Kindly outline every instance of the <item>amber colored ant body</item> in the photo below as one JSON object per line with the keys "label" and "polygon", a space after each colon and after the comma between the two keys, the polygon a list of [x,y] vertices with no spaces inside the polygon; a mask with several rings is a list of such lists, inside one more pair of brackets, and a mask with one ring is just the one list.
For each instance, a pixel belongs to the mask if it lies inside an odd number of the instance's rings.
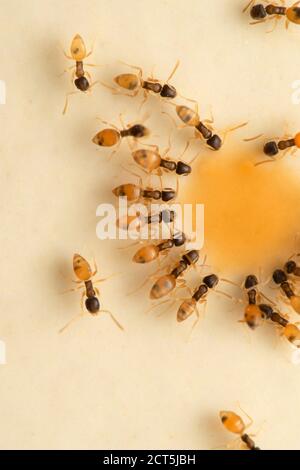
{"label": "amber colored ant body", "polygon": [[197,305],[198,302],[202,303],[206,302],[206,297],[209,291],[210,290],[215,288],[219,284],[219,279],[217,275],[211,274],[212,275],[205,276],[202,281],[200,285],[195,291],[190,299],[186,299],[180,306],[177,312],[177,321],[182,322],[189,318],[195,311],[197,315],[197,322],[200,317],[199,311]]}
{"label": "amber colored ant body", "polygon": [[276,285],[280,286],[282,292],[285,296],[289,302],[294,311],[300,314],[300,296],[296,295],[293,289],[292,283],[288,281],[288,279],[287,274],[281,269],[276,269],[273,273],[273,279]]}
{"label": "amber colored ant body", "polygon": [[[90,56],[93,52],[93,48],[88,54],[86,51],[86,47],[84,42],[82,38],[79,34],[76,34],[73,39],[71,43],[70,50],[71,55],[69,55],[64,51],[65,57],[71,60],[75,60],[75,65],[71,66],[68,70],[75,68],[75,71],[73,72],[72,81],[75,76],[74,84],[77,89],[82,92],[87,92],[98,82],[90,83],[87,77],[91,80],[89,73],[84,70],[83,60]],[[63,110],[63,114],[65,114],[67,110],[68,104],[68,97],[73,94],[78,93],[75,91],[73,92],[67,93],[65,105]],[[96,66],[93,64],[84,64],[87,66]]]}
{"label": "amber colored ant body", "polygon": [[[125,65],[137,70],[137,74],[130,73],[120,74],[113,79],[119,88],[129,91],[131,93],[122,93],[127,96],[134,97],[138,94],[141,89],[144,93],[144,100],[146,100],[149,93],[152,93],[158,95],[162,98],[173,99],[177,96],[177,92],[174,86],[170,85],[169,82],[174,75],[179,65],[179,61],[177,61],[173,69],[166,82],[162,83],[161,81],[153,78],[143,79],[143,71],[141,67],[135,66],[130,65],[125,63]],[[103,83],[102,84],[106,87],[110,89],[114,93],[119,93],[117,90],[110,86]]]}
{"label": "amber colored ant body", "polygon": [[195,250],[191,250],[182,256],[178,263],[170,273],[162,276],[158,279],[152,287],[150,293],[150,299],[159,299],[166,296],[175,289],[177,285],[178,279],[190,266],[194,265],[198,262],[199,258],[199,251]]}
{"label": "amber colored ant body", "polygon": [[131,215],[124,216],[117,220],[117,226],[124,230],[128,230],[131,224],[134,225],[135,229],[140,229],[147,224],[148,225],[164,223],[172,223],[175,218],[175,211],[165,209],[155,214],[151,214],[147,216],[141,214]]}
{"label": "amber colored ant body", "polygon": [[[244,9],[243,13],[251,7],[250,14],[253,19],[258,21],[250,23],[252,25],[265,22],[269,20],[274,20],[274,30],[277,24],[277,23],[282,17],[286,17],[286,29],[288,29],[290,22],[300,25],[300,7],[298,7],[300,1],[295,2],[292,6],[287,8],[285,5],[285,1],[281,0],[281,5],[277,5],[275,1],[274,4],[270,4],[267,0],[262,3],[254,5],[256,0],[251,0],[248,4]],[[263,3],[267,4],[266,7]]]}
{"label": "amber colored ant body", "polygon": [[[83,284],[85,289],[82,294],[81,307],[83,312],[83,305],[82,303],[84,296],[86,297],[85,304],[86,309],[91,315],[95,316],[101,313],[108,313],[119,328],[123,330],[123,328],[115,318],[110,311],[106,310],[100,310],[100,303],[98,298],[99,294],[98,289],[94,287],[92,279],[97,272],[97,268],[95,264],[95,271],[92,271],[91,267],[87,260],[80,255],[75,253],[73,257],[73,270],[77,278],[76,283]],[[60,332],[64,331],[78,316],[76,316],[60,330]],[[107,279],[100,279],[95,282],[102,282]],[[82,286],[78,287],[81,288]]]}
{"label": "amber colored ant body", "polygon": [[247,415],[250,420],[249,424],[246,425],[241,417],[235,413],[231,411],[220,411],[219,415],[222,423],[229,432],[239,435],[241,440],[241,445],[243,446],[243,450],[262,450],[256,446],[250,435],[245,433],[246,429],[251,426],[253,422],[251,418]]}
{"label": "amber colored ant body", "polygon": [[173,237],[163,241],[157,244],[152,244],[142,247],[137,251],[133,257],[133,262],[143,264],[149,263],[157,259],[163,252],[165,255],[174,247],[180,247],[184,245],[186,241],[186,237],[184,233],[176,233]]}
{"label": "amber colored ant body", "polygon": [[277,312],[275,312],[271,306],[266,304],[260,304],[259,307],[265,317],[270,320],[276,324],[282,329],[282,333],[285,338],[296,347],[300,347],[300,331],[296,324],[290,323],[285,317],[281,315]]}
{"label": "amber colored ant body", "polygon": [[126,197],[128,202],[132,203],[135,202],[143,200],[141,199],[150,200],[154,200],[156,201],[161,200],[164,202],[168,202],[174,199],[177,195],[177,190],[169,188],[165,188],[161,190],[151,189],[153,188],[143,189],[141,185],[137,185],[132,183],[127,183],[121,185],[117,187],[112,190],[113,194],[118,197]]}

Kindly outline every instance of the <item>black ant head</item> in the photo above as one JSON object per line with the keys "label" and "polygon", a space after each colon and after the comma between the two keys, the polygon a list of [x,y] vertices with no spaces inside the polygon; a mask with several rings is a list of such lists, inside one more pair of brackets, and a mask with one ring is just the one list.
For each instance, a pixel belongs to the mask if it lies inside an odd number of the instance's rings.
{"label": "black ant head", "polygon": [[161,197],[162,201],[167,202],[175,198],[176,196],[176,191],[174,189],[168,188],[164,188],[161,193]]}
{"label": "black ant head", "polygon": [[261,4],[256,4],[258,5],[254,5],[250,11],[250,14],[253,19],[258,20],[263,19],[267,16],[267,12],[265,7]]}
{"label": "black ant head", "polygon": [[175,217],[175,211],[169,210],[163,210],[161,213],[161,221],[165,223],[169,223],[174,221]]}
{"label": "black ant head", "polygon": [[282,283],[287,281],[287,277],[284,271],[280,269],[278,269],[273,272],[273,279],[276,284],[282,284]]}
{"label": "black ant head", "polygon": [[291,260],[286,263],[284,267],[287,273],[290,274],[294,273],[294,272],[297,267],[297,266],[296,262]]}
{"label": "black ant head", "polygon": [[175,247],[179,247],[184,245],[186,241],[186,237],[184,233],[182,232],[176,232],[178,233],[174,234],[173,239]]}
{"label": "black ant head", "polygon": [[211,147],[214,150],[218,150],[220,149],[222,145],[222,141],[220,137],[219,136],[215,134],[206,141],[207,145]]}
{"label": "black ant head", "polygon": [[176,169],[176,174],[181,175],[186,175],[190,174],[192,170],[191,166],[181,161],[180,160],[177,164]]}
{"label": "black ant head", "polygon": [[215,287],[218,284],[219,280],[218,276],[214,274],[212,274],[203,278],[203,282],[207,287],[211,289]]}
{"label": "black ant head", "polygon": [[82,76],[80,77],[75,79],[74,83],[77,88],[81,91],[83,91],[83,92],[88,90],[90,85],[89,86],[89,82],[86,77]]}
{"label": "black ant head", "polygon": [[140,124],[135,124],[137,125],[133,125],[130,129],[130,135],[135,138],[141,138],[149,135],[149,130],[144,126]]}
{"label": "black ant head", "polygon": [[177,96],[177,92],[175,88],[173,86],[166,84],[162,87],[160,94],[160,96],[165,97],[163,98],[168,98],[172,99],[176,97]]}
{"label": "black ant head", "polygon": [[275,141],[271,141],[271,142],[266,143],[263,150],[266,155],[271,157],[277,155],[279,151],[277,143]]}
{"label": "black ant head", "polygon": [[100,309],[100,304],[98,298],[94,296],[90,297],[88,297],[85,302],[86,309],[92,314],[94,314],[94,315],[98,313]]}
{"label": "black ant head", "polygon": [[258,285],[259,282],[258,281],[257,277],[254,275],[248,275],[245,280],[245,281],[244,285],[245,289],[250,289]]}

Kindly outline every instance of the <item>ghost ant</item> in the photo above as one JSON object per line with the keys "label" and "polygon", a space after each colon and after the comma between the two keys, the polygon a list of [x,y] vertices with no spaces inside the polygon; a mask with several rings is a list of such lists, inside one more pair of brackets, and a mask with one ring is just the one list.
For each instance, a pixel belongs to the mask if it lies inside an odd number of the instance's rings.
{"label": "ghost ant", "polygon": [[300,331],[297,324],[293,324],[289,322],[287,318],[277,312],[275,312],[271,306],[266,304],[259,304],[259,308],[262,312],[265,318],[275,323],[282,330],[282,334],[290,343],[299,348],[300,346]]}
{"label": "ghost ant", "polygon": [[155,214],[151,214],[146,216],[138,212],[134,215],[127,215],[117,219],[117,225],[120,229],[125,230],[129,230],[130,226],[135,228],[137,230],[141,230],[141,228],[147,224],[147,225],[151,226],[152,224],[171,223],[175,220],[175,211],[166,209],[160,211]]}
{"label": "ghost ant", "polygon": [[191,250],[186,253],[182,256],[180,260],[175,266],[171,272],[160,277],[153,285],[149,294],[150,298],[156,300],[166,296],[172,292],[176,288],[177,284],[185,284],[184,280],[180,278],[187,269],[192,266],[195,266],[199,259],[199,250]]}
{"label": "ghost ant", "polygon": [[158,95],[162,98],[169,99],[174,99],[178,94],[174,86],[170,85],[169,82],[175,74],[180,62],[177,61],[167,80],[163,83],[159,80],[153,78],[143,79],[143,71],[141,67],[130,65],[124,62],[123,64],[137,71],[137,74],[129,73],[120,74],[114,78],[114,81],[119,88],[120,89],[127,90],[129,94],[101,82],[103,86],[111,90],[115,94],[121,93],[122,94],[131,97],[135,97],[142,89],[144,93],[144,99],[142,105],[148,97],[149,93],[152,93]]}
{"label": "ghost ant", "polygon": [[[214,290],[221,280],[226,281],[225,279],[221,279],[215,274],[211,274],[206,276],[202,279],[202,282],[194,292],[190,291],[192,296],[190,299],[185,299],[178,309],[177,314],[177,321],[182,322],[189,318],[195,311],[197,318],[194,327],[200,318],[200,314],[198,308],[198,302],[203,303],[207,301],[207,295],[210,290]],[[215,291],[229,298],[231,298],[230,295],[220,291]]]}
{"label": "ghost ant", "polygon": [[296,313],[300,314],[300,296],[296,295],[293,289],[293,285],[292,284],[288,279],[287,274],[281,269],[276,269],[273,273],[273,281],[274,281],[276,285],[280,286],[282,292],[288,302],[293,309]]}
{"label": "ghost ant", "polygon": [[[86,289],[82,292],[81,303],[81,307],[82,313],[76,316],[63,327],[60,331],[61,334],[67,327],[81,316],[85,314],[83,307],[83,298],[86,297],[85,302],[85,306],[87,311],[93,316],[95,316],[101,313],[108,313],[117,326],[122,330],[124,329],[120,323],[116,319],[110,311],[106,310],[100,309],[100,303],[98,298],[99,294],[98,289],[94,287],[95,282],[104,282],[107,278],[97,280],[93,282],[92,279],[97,272],[97,268],[96,264],[93,272],[89,262],[80,255],[75,253],[73,257],[73,270],[78,280],[72,281],[81,285],[78,287],[79,289],[83,287]],[[73,291],[77,289],[70,289]]]}
{"label": "ghost ant", "polygon": [[157,244],[150,244],[140,248],[133,257],[133,262],[141,264],[149,263],[159,258],[161,254],[167,255],[170,250],[174,247],[179,247],[183,246],[186,242],[186,237],[184,233],[180,232],[173,235],[172,237]]}
{"label": "ghost ant", "polygon": [[[165,150],[163,155],[161,156],[159,152],[159,148],[155,145],[153,150],[147,149],[139,149],[132,152],[132,156],[134,160],[142,169],[148,173],[152,173],[155,172],[158,176],[162,176],[163,171],[176,173],[176,175],[183,176],[190,174],[192,170],[191,165],[192,162],[189,164],[180,160],[176,160],[168,158],[169,157],[164,158],[169,151],[170,150],[170,146]],[[190,143],[187,143],[184,151],[181,156],[185,153]]]}
{"label": "ghost ant", "polygon": [[143,188],[142,183],[142,178],[139,177],[139,185],[134,184],[130,183],[123,184],[117,187],[112,190],[113,194],[118,197],[126,197],[128,202],[132,203],[134,202],[138,202],[143,200],[150,201],[150,200],[168,202],[172,200],[177,196],[178,192],[178,180],[176,190],[171,188],[163,188],[159,190],[151,188]]}
{"label": "ghost ant", "polygon": [[[124,124],[120,114],[120,119],[123,129],[118,129],[115,125],[101,119],[97,118],[99,120],[105,125],[109,125],[111,128],[105,128],[100,131],[93,137],[92,142],[101,147],[110,147],[117,146],[117,148],[120,146],[122,138],[132,137],[135,140],[148,136],[151,132],[142,124],[130,124],[126,126]],[[116,153],[117,149],[111,154]]]}
{"label": "ghost ant", "polygon": [[232,132],[247,125],[247,123],[242,124],[228,129],[224,132],[223,139],[217,134],[213,132],[211,125],[213,123],[213,119],[209,120],[205,120],[201,121],[200,118],[198,109],[198,105],[196,102],[194,110],[186,106],[177,105],[173,103],[169,103],[175,106],[177,115],[184,124],[183,128],[184,127],[193,127],[195,130],[195,135],[194,139],[204,139],[208,147],[212,150],[218,151],[222,146],[228,133]]}
{"label": "ghost ant", "polygon": [[[72,74],[72,82],[75,76],[74,84],[76,88],[80,91],[85,93],[90,90],[98,82],[90,83],[91,77],[89,73],[84,70],[84,66],[97,66],[94,64],[83,64],[83,60],[90,56],[93,52],[93,48],[87,54],[85,44],[82,38],[79,34],[76,34],[73,39],[71,43],[70,50],[71,55],[68,55],[64,50],[63,52],[66,58],[70,59],[75,61],[75,65],[70,67],[65,71],[75,69]],[[78,91],[74,91],[66,94],[66,98],[65,105],[63,110],[63,114],[65,114],[67,110],[68,104],[68,100],[69,96],[78,93]]]}
{"label": "ghost ant", "polygon": [[253,423],[253,419],[244,412],[248,419],[249,419],[249,423],[246,425],[241,417],[235,413],[231,411],[220,411],[219,415],[223,425],[230,432],[239,435],[241,450],[262,450],[256,446],[250,435],[245,433],[246,429],[250,427]]}
{"label": "ghost ant", "polygon": [[[278,22],[282,17],[286,17],[285,25],[287,30],[288,29],[290,22],[300,25],[300,7],[298,7],[300,1],[295,2],[292,6],[287,8],[285,5],[285,1],[281,0],[281,6],[274,1],[272,5],[268,1],[264,0],[260,3],[255,5],[255,0],[251,0],[244,9],[243,12],[246,12],[251,6],[250,14],[253,19],[258,21],[251,22],[250,24],[253,25],[265,22],[270,20],[274,20],[274,26],[270,33],[276,28]],[[267,4],[266,7],[263,3]]]}

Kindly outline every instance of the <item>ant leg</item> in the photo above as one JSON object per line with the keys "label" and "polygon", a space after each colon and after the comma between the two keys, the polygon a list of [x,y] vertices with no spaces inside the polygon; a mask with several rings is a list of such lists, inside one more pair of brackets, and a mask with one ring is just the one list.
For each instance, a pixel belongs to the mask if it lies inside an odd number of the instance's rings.
{"label": "ant leg", "polygon": [[67,59],[74,60],[72,56],[68,55],[64,49],[64,48],[60,42],[60,47],[64,55]]}
{"label": "ant leg", "polygon": [[58,77],[64,76],[63,75],[76,67],[77,66],[73,65],[69,67],[67,67],[60,75],[59,73]]}
{"label": "ant leg", "polygon": [[59,333],[63,333],[69,326],[80,318],[84,316],[86,313],[83,309],[83,299],[85,294],[85,290],[82,294],[81,301],[81,313],[72,318],[66,325],[59,330]]}
{"label": "ant leg", "polygon": [[95,41],[93,41],[91,48],[91,50],[86,54],[85,58],[89,57],[93,52],[94,51],[94,47]]}
{"label": "ant leg", "polygon": [[264,134],[260,134],[255,136],[254,137],[243,139],[244,142],[248,142],[256,140],[262,137],[263,137]]}
{"label": "ant leg", "polygon": [[113,274],[107,277],[98,279],[98,280],[93,281],[94,284],[104,282],[119,275],[121,273],[115,273],[117,274]]}
{"label": "ant leg", "polygon": [[180,64],[180,62],[178,59],[177,61],[169,76],[166,81],[167,84],[172,78],[176,72]]}
{"label": "ant leg", "polygon": [[276,16],[274,19],[274,25],[271,29],[271,30],[265,32],[268,34],[274,32],[274,30],[275,30],[279,20],[280,18],[281,20],[280,16]]}
{"label": "ant leg", "polygon": [[105,125],[111,126],[112,127],[119,132],[120,132],[118,128],[113,124],[109,122],[104,120],[100,117],[96,117],[96,121],[97,120],[101,122]]}
{"label": "ant leg", "polygon": [[250,0],[250,2],[246,5],[242,11],[244,14],[255,2],[255,0]]}
{"label": "ant leg", "polygon": [[124,331],[124,327],[119,323],[112,313],[108,310],[100,310],[99,313],[108,313],[113,321],[118,327],[120,330]]}
{"label": "ant leg", "polygon": [[238,125],[232,128],[230,128],[226,130],[225,130],[223,139],[223,143],[224,143],[228,134],[235,131],[248,125],[248,122],[244,122],[244,123]]}
{"label": "ant leg", "polygon": [[68,108],[69,100],[69,96],[72,95],[79,93],[79,91],[72,91],[74,92],[70,92],[66,94],[65,106],[64,107],[62,113],[63,115],[66,114],[67,108]]}
{"label": "ant leg", "polygon": [[239,402],[238,401],[238,406],[240,409],[249,420],[249,422],[246,426],[245,429],[247,429],[253,424],[253,420],[245,411],[241,406]]}
{"label": "ant leg", "polygon": [[139,72],[140,77],[142,77],[143,73],[143,71],[141,67],[129,64],[125,62],[121,61],[119,61],[120,63],[136,70]]}

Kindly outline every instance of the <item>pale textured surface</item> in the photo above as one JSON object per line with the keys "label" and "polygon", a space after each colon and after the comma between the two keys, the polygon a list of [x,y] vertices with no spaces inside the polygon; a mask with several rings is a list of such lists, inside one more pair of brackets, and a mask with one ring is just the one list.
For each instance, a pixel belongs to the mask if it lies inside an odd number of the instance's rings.
{"label": "pale textured surface", "polygon": [[[218,416],[219,409],[237,409],[237,399],[255,420],[253,433],[264,423],[256,442],[263,448],[299,448],[299,368],[289,364],[271,331],[260,331],[250,340],[231,304],[209,303],[205,317],[189,342],[190,324],[178,326],[172,313],[157,319],[155,314],[144,315],[148,305],[142,291],[135,297],[126,297],[126,293],[137,285],[144,273],[154,270],[129,264],[131,251],[116,251],[120,243],[102,243],[95,237],[96,207],[101,201],[112,201],[111,188],[117,181],[120,163],[128,148],[124,145],[118,158],[108,163],[90,140],[100,126],[94,119],[98,115],[115,122],[121,110],[129,121],[136,118],[137,102],[125,97],[114,97],[105,89],[96,87],[92,97],[73,96],[66,118],[61,115],[65,93],[71,90],[70,78],[57,76],[67,64],[59,47],[60,42],[68,49],[71,38],[78,32],[85,38],[87,46],[95,39],[95,52],[89,61],[107,64],[107,68],[91,69],[92,76],[108,80],[120,70],[117,59],[140,65],[150,74],[153,64],[158,77],[166,77],[178,58],[182,63],[173,81],[184,95],[198,99],[208,110],[211,104],[219,126],[250,120],[249,136],[264,131],[268,135],[280,134],[285,119],[294,131],[300,108],[291,104],[291,83],[299,77],[299,37],[285,32],[281,23],[274,34],[265,35],[266,25],[249,27],[247,16],[241,14],[243,2],[231,0],[156,0],[149,2],[134,0],[63,1],[59,0],[1,0],[1,79],[7,82],[7,104],[0,107],[2,176],[1,183],[1,254],[0,338],[7,344],[7,365],[0,367],[0,448],[213,448],[231,440],[231,436],[222,429]],[[111,309],[127,329],[123,335],[107,317],[84,319],[63,335],[58,335],[58,329],[79,311],[79,292],[63,296],[59,293],[73,286],[64,276],[71,277],[71,258],[77,251],[88,257],[96,256],[102,276],[118,272],[124,273],[100,287],[105,308]],[[163,137],[165,121],[160,118],[154,128]],[[160,111],[152,97],[150,109]]]}

